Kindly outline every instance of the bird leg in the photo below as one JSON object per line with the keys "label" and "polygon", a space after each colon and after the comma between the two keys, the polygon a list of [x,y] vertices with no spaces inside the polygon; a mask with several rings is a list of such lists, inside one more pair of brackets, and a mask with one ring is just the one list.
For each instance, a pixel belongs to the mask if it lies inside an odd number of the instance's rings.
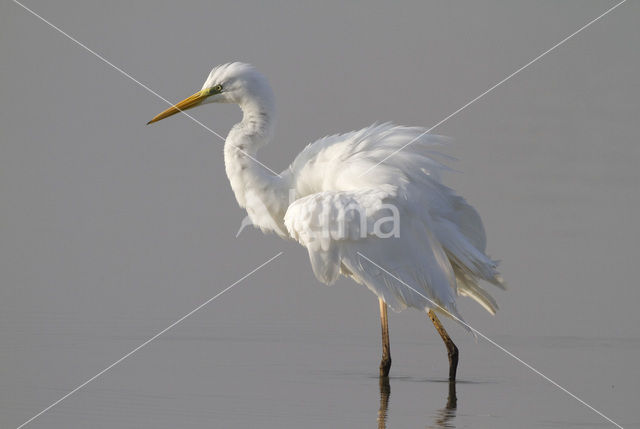
{"label": "bird leg", "polygon": [[444,342],[447,348],[449,361],[449,380],[454,381],[456,377],[456,374],[458,362],[458,349],[454,343],[451,339],[436,315],[432,309],[428,310],[428,315]]}
{"label": "bird leg", "polygon": [[457,407],[457,400],[456,387],[455,380],[449,380],[447,402],[445,408],[447,410],[455,410]]}
{"label": "bird leg", "polygon": [[380,366],[380,377],[387,377],[391,366],[390,346],[389,337],[388,323],[387,312],[387,306],[385,302],[379,297],[380,315],[381,319],[382,339],[382,358]]}

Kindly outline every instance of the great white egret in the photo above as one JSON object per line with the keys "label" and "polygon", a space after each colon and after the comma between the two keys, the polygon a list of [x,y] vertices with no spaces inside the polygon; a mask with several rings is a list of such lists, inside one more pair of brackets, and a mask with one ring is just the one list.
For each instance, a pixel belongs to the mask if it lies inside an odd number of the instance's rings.
{"label": "great white egret", "polygon": [[288,168],[279,175],[268,172],[255,158],[257,151],[272,139],[275,123],[274,95],[265,77],[247,63],[234,62],[215,67],[210,73],[201,90],[154,117],[152,123],[195,106],[218,102],[237,103],[243,111],[243,120],[231,128],[224,146],[225,169],[237,201],[257,227],[297,241],[307,248],[315,276],[322,282],[330,284],[341,274],[366,286],[378,296],[381,317],[383,352],[379,375],[387,377],[391,364],[387,312],[387,304],[397,312],[409,306],[427,312],[446,345],[450,363],[449,380],[455,380],[459,352],[437,317],[436,312],[462,320],[456,308],[456,295],[471,297],[492,314],[497,310],[496,301],[478,284],[482,280],[504,287],[495,262],[485,254],[486,238],[482,222],[476,210],[452,190],[441,183],[440,174],[445,167],[433,158],[433,148],[442,142],[442,137],[426,133],[423,128],[398,126],[388,123],[376,124],[358,131],[323,138],[305,147]]}

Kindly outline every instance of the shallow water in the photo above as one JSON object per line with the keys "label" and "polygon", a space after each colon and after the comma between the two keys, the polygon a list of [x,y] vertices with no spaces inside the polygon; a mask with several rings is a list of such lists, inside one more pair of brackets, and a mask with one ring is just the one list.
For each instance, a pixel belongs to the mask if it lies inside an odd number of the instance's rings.
{"label": "shallow water", "polygon": [[[454,386],[446,380],[447,366],[445,348],[424,318],[425,340],[412,340],[401,323],[395,331],[392,314],[391,335],[393,364],[388,381],[378,379],[379,340],[374,329],[361,333],[347,327],[327,332],[317,327],[280,322],[261,324],[222,322],[204,313],[181,324],[33,422],[30,426],[48,428],[91,427],[99,428],[252,427],[272,428],[287,427],[323,428],[330,427],[354,427],[493,428],[538,427],[554,428],[583,427],[604,428],[612,425],[481,339],[478,343],[452,326],[461,350],[459,377]],[[494,340],[543,370],[625,427],[637,427],[640,421],[629,406],[635,401],[640,378],[637,369],[640,341],[622,338],[552,337],[513,338],[506,336]],[[108,361],[145,338],[153,323],[129,320],[122,323],[101,323],[80,328],[71,320],[48,320],[50,342],[40,349],[41,358],[56,359],[75,347],[94,365]],[[14,384],[11,394],[3,396],[3,419],[10,428],[75,387],[68,380],[81,381],[77,374],[93,375],[98,369],[57,363],[58,374],[42,373],[37,385]],[[25,367],[35,367],[34,356],[26,356]],[[597,362],[605,364],[599,372]],[[19,347],[16,342],[5,347]]]}

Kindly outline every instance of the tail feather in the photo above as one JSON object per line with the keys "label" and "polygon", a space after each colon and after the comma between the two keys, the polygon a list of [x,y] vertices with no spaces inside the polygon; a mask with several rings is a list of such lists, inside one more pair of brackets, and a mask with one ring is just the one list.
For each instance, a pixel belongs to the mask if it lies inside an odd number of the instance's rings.
{"label": "tail feather", "polygon": [[459,295],[469,297],[473,299],[485,308],[490,314],[494,315],[499,308],[497,303],[491,295],[478,285],[475,279],[459,269],[453,269],[455,271]]}

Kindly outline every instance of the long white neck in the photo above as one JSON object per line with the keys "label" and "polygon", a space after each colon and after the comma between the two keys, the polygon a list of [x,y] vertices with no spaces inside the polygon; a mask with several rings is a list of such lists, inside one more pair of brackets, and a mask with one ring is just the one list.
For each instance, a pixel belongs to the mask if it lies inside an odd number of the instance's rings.
{"label": "long white neck", "polygon": [[268,88],[258,96],[248,96],[242,99],[239,104],[243,112],[243,119],[231,129],[225,142],[224,152],[225,170],[236,198],[240,206],[246,209],[249,216],[254,225],[265,231],[272,231],[284,236],[286,230],[283,223],[284,215],[288,206],[289,194],[288,179],[274,174],[257,162],[256,155],[260,147],[266,144],[271,140],[275,126],[275,109],[273,96]]}

